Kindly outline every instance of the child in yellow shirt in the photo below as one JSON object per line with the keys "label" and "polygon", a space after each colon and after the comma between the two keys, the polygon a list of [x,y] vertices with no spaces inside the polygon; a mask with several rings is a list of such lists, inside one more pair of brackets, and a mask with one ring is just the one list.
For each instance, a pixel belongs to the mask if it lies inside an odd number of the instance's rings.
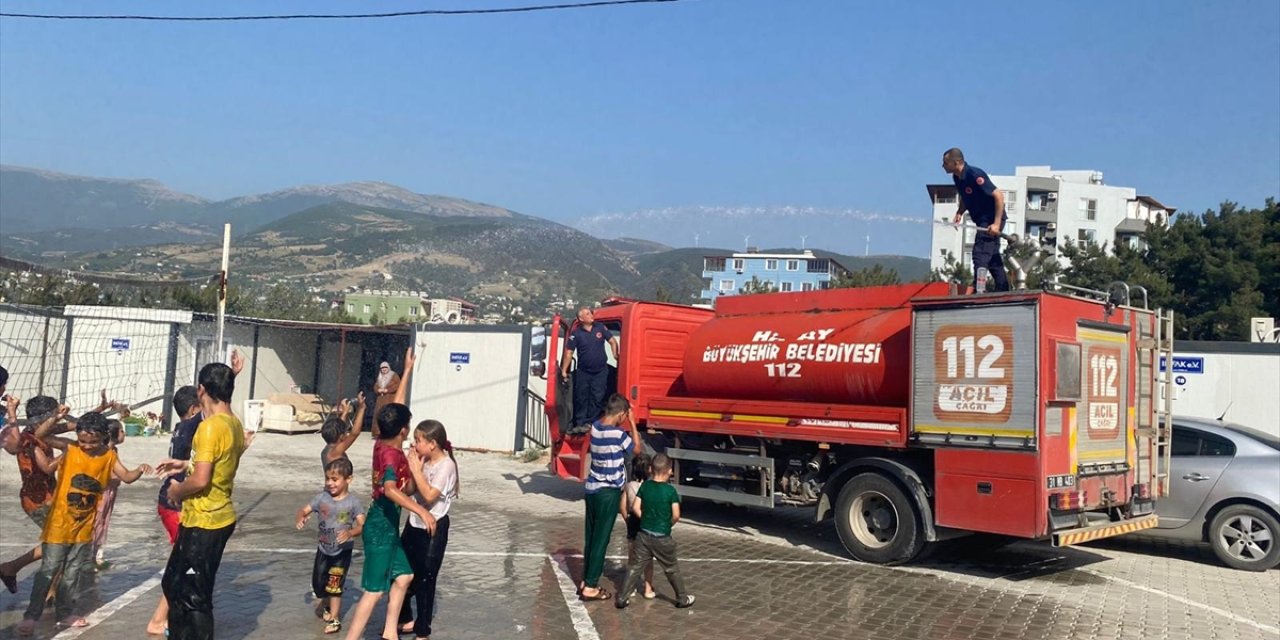
{"label": "child in yellow shirt", "polygon": [[152,469],[144,464],[130,471],[121,463],[115,450],[109,446],[109,423],[102,413],[90,412],[81,417],[76,426],[77,443],[68,446],[64,441],[50,439],[51,446],[66,449],[62,456],[52,461],[42,455],[37,457],[47,473],[57,474],[57,484],[52,505],[42,533],[42,564],[34,579],[30,603],[17,630],[19,635],[30,635],[43,611],[54,576],[60,573],[55,602],[58,626],[83,627],[89,623],[75,612],[76,600],[81,589],[81,581],[90,569],[93,558],[93,532],[98,504],[109,482],[115,477],[125,483],[132,483]]}

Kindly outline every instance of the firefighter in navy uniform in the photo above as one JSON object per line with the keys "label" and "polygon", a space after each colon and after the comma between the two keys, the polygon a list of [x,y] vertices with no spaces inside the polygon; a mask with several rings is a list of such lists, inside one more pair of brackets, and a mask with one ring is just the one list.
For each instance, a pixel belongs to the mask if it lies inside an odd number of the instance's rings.
{"label": "firefighter in navy uniform", "polygon": [[578,365],[574,373],[573,396],[573,418],[568,433],[581,433],[589,431],[592,423],[602,416],[606,397],[613,391],[608,387],[610,368],[605,350],[606,343],[611,347],[615,363],[618,359],[619,347],[618,338],[603,325],[595,323],[593,310],[583,306],[578,313],[578,320],[569,333],[560,365],[560,374],[563,380],[568,381],[570,363],[576,350]]}
{"label": "firefighter in navy uniform", "polygon": [[958,148],[951,148],[943,154],[943,169],[951,174],[959,196],[953,223],[960,224],[967,209],[972,222],[977,226],[972,254],[975,291],[977,287],[978,268],[985,267],[991,276],[986,287],[987,291],[1009,291],[1009,283],[1000,251],[1000,232],[1003,224],[1004,204],[1004,194],[997,189],[986,172],[965,162],[963,152]]}

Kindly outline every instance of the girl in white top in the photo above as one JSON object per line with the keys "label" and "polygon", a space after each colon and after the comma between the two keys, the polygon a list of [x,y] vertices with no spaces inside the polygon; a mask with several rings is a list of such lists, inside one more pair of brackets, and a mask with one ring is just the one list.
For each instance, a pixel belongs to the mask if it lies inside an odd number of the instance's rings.
{"label": "girl in white top", "polygon": [[[448,540],[449,522],[448,513],[452,502],[458,495],[458,470],[444,425],[434,420],[424,420],[415,427],[413,447],[408,452],[409,467],[417,488],[416,499],[429,510],[429,518],[424,519],[412,513],[402,535],[402,544],[415,574],[400,612],[399,621],[401,633],[413,633],[417,639],[427,639],[430,635],[437,580]],[[412,605],[416,603],[416,619]]]}

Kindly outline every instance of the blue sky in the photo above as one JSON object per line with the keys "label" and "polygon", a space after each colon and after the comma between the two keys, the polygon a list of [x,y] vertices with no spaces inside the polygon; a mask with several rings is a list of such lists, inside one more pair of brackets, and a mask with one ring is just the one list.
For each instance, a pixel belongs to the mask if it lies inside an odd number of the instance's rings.
{"label": "blue sky", "polygon": [[[677,245],[741,246],[745,233],[762,246],[800,245],[861,254],[869,234],[873,253],[927,254],[929,241],[928,203],[923,184],[947,179],[939,167],[940,151],[955,144],[990,174],[1011,173],[1016,164],[1102,170],[1109,184],[1132,186],[1183,210],[1201,211],[1229,198],[1253,207],[1280,193],[1280,4],[1273,0],[1221,2],[951,2],[873,3],[854,0],[693,0],[671,4],[505,16],[251,23],[104,23],[0,19],[0,161],[95,176],[155,178],[176,189],[216,199],[304,184],[380,179],[413,189],[482,201],[581,226],[601,235],[643,235]],[[204,2],[4,2],[4,11],[237,13],[419,9],[526,4],[499,0]]]}

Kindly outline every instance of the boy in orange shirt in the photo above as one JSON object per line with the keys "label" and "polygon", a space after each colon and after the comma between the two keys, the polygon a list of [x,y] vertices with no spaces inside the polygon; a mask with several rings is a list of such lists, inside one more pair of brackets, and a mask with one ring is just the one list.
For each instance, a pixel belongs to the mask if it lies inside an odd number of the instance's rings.
{"label": "boy in orange shirt", "polygon": [[152,469],[144,464],[132,470],[127,469],[119,460],[114,449],[108,446],[109,426],[107,419],[99,412],[91,412],[81,417],[76,426],[77,443],[72,447],[56,439],[49,442],[56,448],[65,448],[64,456],[52,461],[41,453],[37,454],[38,461],[47,473],[57,473],[57,483],[53,501],[42,534],[42,564],[34,579],[31,601],[17,630],[19,635],[30,635],[43,610],[54,575],[61,573],[55,604],[59,626],[84,627],[89,623],[74,612],[82,577],[89,571],[93,557],[92,540],[98,502],[109,481],[114,477],[130,484]]}

